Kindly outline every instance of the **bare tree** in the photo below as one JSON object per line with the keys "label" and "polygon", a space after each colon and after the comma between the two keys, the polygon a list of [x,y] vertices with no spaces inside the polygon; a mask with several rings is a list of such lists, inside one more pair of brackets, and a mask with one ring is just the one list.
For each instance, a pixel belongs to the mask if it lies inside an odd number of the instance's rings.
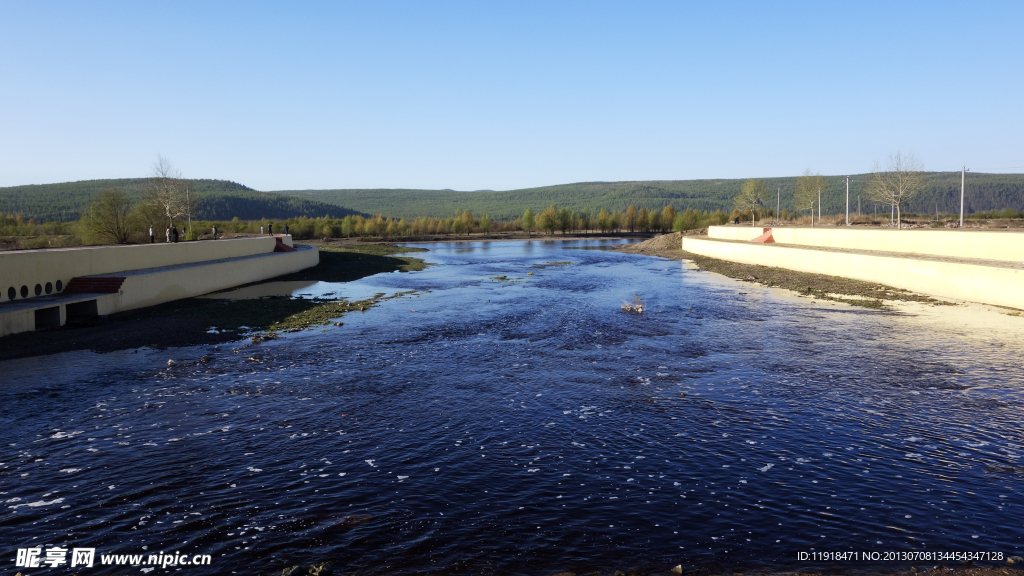
{"label": "bare tree", "polygon": [[752,216],[752,226],[755,225],[756,216],[755,214],[757,210],[763,208],[764,201],[767,200],[769,192],[767,187],[761,179],[748,179],[743,185],[740,193],[734,200],[734,207],[741,211],[750,208]]}
{"label": "bare tree", "polygon": [[120,189],[109,189],[102,192],[90,206],[83,218],[87,234],[93,239],[108,243],[124,244],[128,243],[134,230],[133,220],[130,216],[132,209],[132,202]]}
{"label": "bare tree", "polygon": [[811,214],[811,223],[813,228],[814,222],[814,210],[815,206],[819,206],[820,213],[820,196],[828,188],[825,179],[819,174],[812,174],[808,168],[803,175],[797,179],[794,194],[794,202],[799,210],[809,209]]}
{"label": "bare tree", "polygon": [[190,208],[186,199],[185,184],[181,181],[181,176],[166,157],[159,155],[152,166],[151,176],[146,186],[146,202],[159,208],[169,227],[173,225],[174,220],[187,214]]}
{"label": "bare tree", "polygon": [[190,189],[187,183],[185,185],[185,198],[183,206],[184,214],[187,218],[188,222],[188,234],[187,238],[191,240],[195,239],[192,232],[192,217],[199,214],[202,208],[202,199],[197,195],[195,191]]}
{"label": "bare tree", "polygon": [[896,213],[896,225],[898,229],[902,229],[901,220],[901,206],[912,200],[921,190],[924,185],[924,176],[922,164],[911,154],[903,155],[900,151],[890,155],[885,170],[881,169],[877,163],[866,190],[869,197],[884,203],[890,203]]}

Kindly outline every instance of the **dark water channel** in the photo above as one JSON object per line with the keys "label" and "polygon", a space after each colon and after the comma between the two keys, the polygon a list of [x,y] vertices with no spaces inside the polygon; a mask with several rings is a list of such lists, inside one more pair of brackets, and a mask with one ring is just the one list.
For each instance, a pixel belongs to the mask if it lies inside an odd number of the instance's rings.
{"label": "dark water channel", "polygon": [[[140,567],[99,567],[99,554],[173,552],[213,555],[212,566],[181,568],[183,574],[278,574],[286,565],[331,560],[346,574],[538,574],[639,569],[657,573],[677,564],[718,569],[904,566],[910,565],[797,562],[798,551],[983,551],[1018,555],[1024,548],[1022,342],[1008,342],[955,330],[926,329],[905,315],[828,305],[686,269],[678,262],[600,250],[597,241],[429,244],[430,269],[317,288],[359,298],[372,292],[420,291],[344,318],[344,326],[297,333],[232,354],[229,346],[105,354],[79,353],[1,363],[0,552],[14,563],[16,547],[96,547],[98,564],[80,574],[139,573]],[[635,291],[644,294],[648,311],[641,317],[618,310]],[[27,571],[65,574],[68,567]]]}

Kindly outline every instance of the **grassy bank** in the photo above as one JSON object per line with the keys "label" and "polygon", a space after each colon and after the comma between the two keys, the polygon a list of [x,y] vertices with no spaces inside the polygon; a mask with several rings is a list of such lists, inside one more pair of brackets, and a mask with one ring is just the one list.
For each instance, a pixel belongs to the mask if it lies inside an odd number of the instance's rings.
{"label": "grassy bank", "polygon": [[666,258],[691,261],[701,270],[712,272],[740,280],[772,287],[788,289],[809,297],[840,302],[873,309],[885,309],[884,301],[909,301],[940,305],[948,304],[928,296],[874,283],[835,276],[802,272],[780,268],[731,262],[682,251],[680,233],[662,235],[643,243],[617,248],[619,251],[657,256]]}
{"label": "grassy bank", "polygon": [[[276,296],[245,300],[190,298],[95,319],[87,323],[7,336],[0,339],[0,360],[51,354],[75,350],[90,350],[105,352],[142,347],[162,348],[221,343],[239,339],[241,333],[252,332],[276,333],[301,330],[326,324],[350,312],[363,312],[387,298],[380,294],[370,299],[352,302],[343,298],[305,299]],[[423,270],[426,266],[425,261],[403,254],[426,251],[419,248],[401,247],[382,244],[328,244],[318,244],[321,262],[315,267],[250,285],[282,281],[306,281],[347,282],[375,274],[398,271],[405,272]]]}

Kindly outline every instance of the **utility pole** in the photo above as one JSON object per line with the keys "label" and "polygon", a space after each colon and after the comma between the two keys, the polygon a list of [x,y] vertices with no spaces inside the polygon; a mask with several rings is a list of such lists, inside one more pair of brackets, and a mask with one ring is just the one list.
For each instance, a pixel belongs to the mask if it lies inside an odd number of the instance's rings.
{"label": "utility pole", "polygon": [[191,225],[191,206],[189,192],[189,188],[190,187],[186,186],[186,203],[188,218],[189,235],[191,235],[192,230]]}
{"label": "utility pole", "polygon": [[850,225],[849,210],[849,175],[846,178],[846,225],[848,226]]}
{"label": "utility pole", "polygon": [[818,221],[820,225],[821,215],[821,190],[819,186],[818,193]]}
{"label": "utility pole", "polygon": [[780,207],[781,189],[782,187],[778,187],[777,192],[777,199],[776,222],[781,225]]}
{"label": "utility pole", "polygon": [[858,197],[858,208],[857,213],[858,211],[858,217],[862,215],[861,212],[861,199],[859,194]]}
{"label": "utility pole", "polygon": [[964,223],[964,200],[965,178],[966,166],[965,168],[965,164],[962,168],[961,196],[960,217],[959,227],[963,229]]}

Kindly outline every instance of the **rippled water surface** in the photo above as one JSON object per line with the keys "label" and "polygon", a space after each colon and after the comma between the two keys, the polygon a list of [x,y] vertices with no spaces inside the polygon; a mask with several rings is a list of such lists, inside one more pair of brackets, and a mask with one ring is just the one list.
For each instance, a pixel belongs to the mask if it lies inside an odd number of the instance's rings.
{"label": "rippled water surface", "polygon": [[[925,327],[908,316],[823,304],[685,269],[679,262],[599,250],[598,240],[431,244],[424,258],[436,264],[424,272],[380,275],[347,285],[314,286],[302,290],[360,297],[377,292],[419,291],[343,318],[344,326],[295,333],[233,353],[230,346],[104,354],[80,353],[0,363],[3,380],[0,437],[0,554],[31,546],[96,547],[98,553],[179,552],[213,554],[213,567],[183,569],[183,573],[279,573],[284,566],[330,559],[346,572],[543,574],[566,570],[665,569],[670,566],[799,567],[795,552],[815,550],[968,550],[1020,553],[1022,543],[1022,368],[1024,343]],[[618,310],[635,291],[644,294],[647,311],[642,317]],[[96,566],[82,574],[125,573],[122,569]]]}

